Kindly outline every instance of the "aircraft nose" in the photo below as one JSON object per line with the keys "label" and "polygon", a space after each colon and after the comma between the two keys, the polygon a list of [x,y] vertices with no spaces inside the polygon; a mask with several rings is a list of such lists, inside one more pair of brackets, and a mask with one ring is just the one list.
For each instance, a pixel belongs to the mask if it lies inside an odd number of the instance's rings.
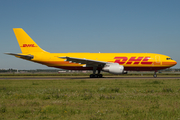
{"label": "aircraft nose", "polygon": [[177,64],[176,60],[175,62],[174,60],[172,64],[173,66]]}

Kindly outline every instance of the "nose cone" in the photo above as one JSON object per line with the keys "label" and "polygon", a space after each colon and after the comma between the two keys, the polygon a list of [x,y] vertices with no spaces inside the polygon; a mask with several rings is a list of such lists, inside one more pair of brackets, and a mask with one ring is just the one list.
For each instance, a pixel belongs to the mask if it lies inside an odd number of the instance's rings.
{"label": "nose cone", "polygon": [[162,62],[162,66],[163,65],[171,67],[177,64],[178,63],[174,60],[170,60],[172,61]]}
{"label": "nose cone", "polygon": [[170,61],[170,65],[171,67],[176,65],[177,63],[174,59],[171,63]]}
{"label": "nose cone", "polygon": [[173,66],[177,64],[178,63],[174,60],[172,64]]}

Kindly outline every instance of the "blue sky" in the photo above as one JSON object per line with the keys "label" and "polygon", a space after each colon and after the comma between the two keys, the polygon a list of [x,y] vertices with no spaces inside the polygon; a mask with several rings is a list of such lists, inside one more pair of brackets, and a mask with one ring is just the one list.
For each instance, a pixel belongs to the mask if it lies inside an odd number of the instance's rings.
{"label": "blue sky", "polygon": [[[95,53],[97,52],[106,53],[157,53],[167,55],[171,57],[179,63],[180,63],[180,9],[180,0],[111,0],[56,0],[52,1],[48,0],[5,0],[0,2],[0,69],[4,68],[29,69],[46,69],[48,67],[3,54],[6,52],[21,53],[20,49],[14,34],[12,28],[23,28],[40,47],[49,52],[59,53],[74,52],[88,52]],[[180,68],[180,64],[178,64],[173,68]]]}

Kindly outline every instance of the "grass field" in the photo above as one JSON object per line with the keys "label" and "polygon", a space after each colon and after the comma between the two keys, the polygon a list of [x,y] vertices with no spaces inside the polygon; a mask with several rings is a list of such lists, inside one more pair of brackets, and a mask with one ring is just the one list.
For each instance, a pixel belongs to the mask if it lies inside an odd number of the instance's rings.
{"label": "grass field", "polygon": [[0,80],[0,120],[13,119],[34,119],[38,120],[43,119],[52,119],[75,120],[79,119],[84,120],[118,120],[122,119],[145,120],[176,120],[180,119],[180,79],[157,79],[159,78],[151,79],[119,79],[113,78],[111,79],[82,79],[68,80],[70,79],[62,80]]}

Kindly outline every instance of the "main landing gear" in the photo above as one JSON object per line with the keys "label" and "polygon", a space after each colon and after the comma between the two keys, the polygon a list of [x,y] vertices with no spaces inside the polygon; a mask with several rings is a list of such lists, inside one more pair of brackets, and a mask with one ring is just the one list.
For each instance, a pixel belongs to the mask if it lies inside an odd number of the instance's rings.
{"label": "main landing gear", "polygon": [[98,70],[98,74],[96,74],[97,67],[93,67],[93,74],[90,74],[90,78],[102,78],[103,76],[104,75],[100,74],[101,70]]}
{"label": "main landing gear", "polygon": [[90,78],[102,78],[104,76],[101,74],[90,74]]}
{"label": "main landing gear", "polygon": [[158,71],[155,71],[153,77],[156,78],[157,76],[156,72]]}

